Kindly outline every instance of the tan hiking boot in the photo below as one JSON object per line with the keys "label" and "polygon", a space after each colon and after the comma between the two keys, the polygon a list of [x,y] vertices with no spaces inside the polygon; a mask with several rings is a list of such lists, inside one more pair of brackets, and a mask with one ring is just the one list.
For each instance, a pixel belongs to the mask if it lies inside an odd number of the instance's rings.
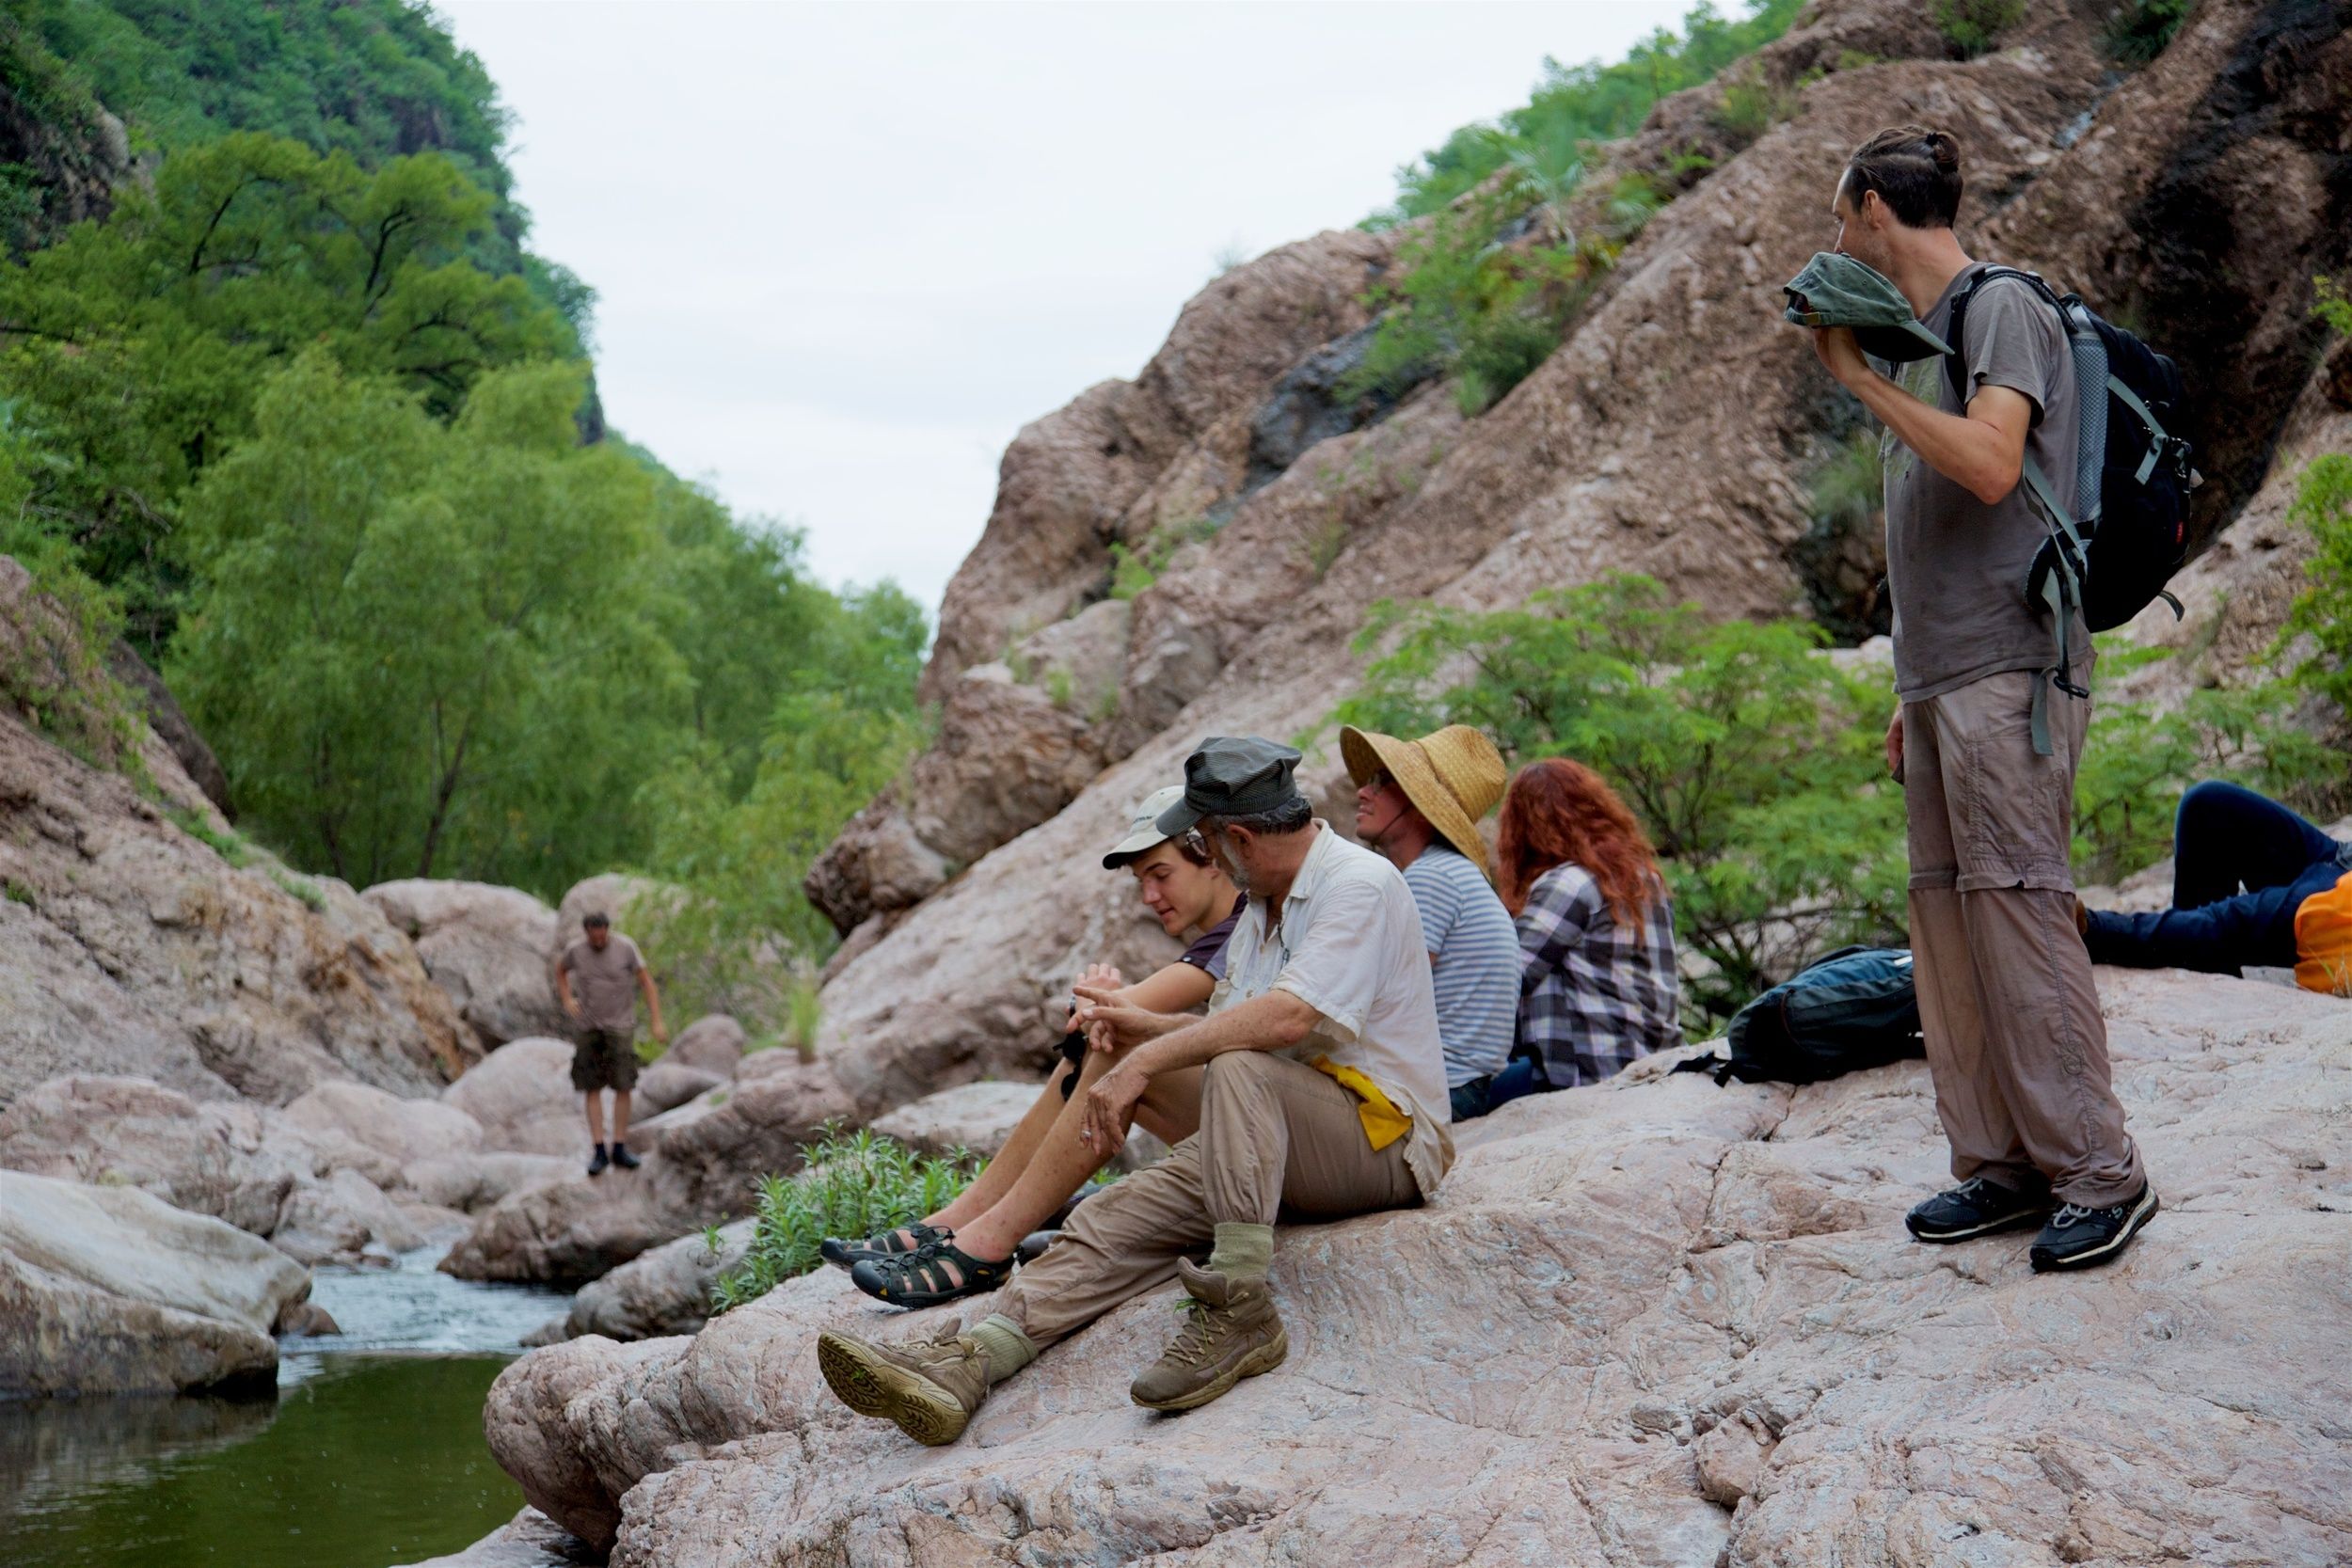
{"label": "tan hiking boot", "polygon": [[989,1386],[987,1351],[976,1340],[961,1334],[960,1324],[931,1338],[895,1343],[877,1342],[833,1331],[820,1334],[818,1348],[820,1370],[831,1389],[845,1404],[861,1415],[891,1420],[912,1438],[930,1447],[955,1442],[986,1398]]}
{"label": "tan hiking boot", "polygon": [[1287,1357],[1287,1337],[1264,1279],[1229,1278],[1180,1259],[1178,1273],[1191,1298],[1183,1305],[1188,1321],[1156,1364],[1136,1377],[1130,1395],[1138,1405],[1164,1411],[1190,1410],[1223,1396],[1241,1379],[1272,1370]]}

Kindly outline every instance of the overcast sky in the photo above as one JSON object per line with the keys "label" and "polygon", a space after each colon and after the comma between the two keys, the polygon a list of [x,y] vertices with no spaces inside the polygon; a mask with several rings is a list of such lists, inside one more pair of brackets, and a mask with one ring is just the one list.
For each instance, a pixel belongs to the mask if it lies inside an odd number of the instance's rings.
{"label": "overcast sky", "polygon": [[460,43],[483,58],[516,119],[509,158],[534,224],[532,245],[596,287],[599,384],[610,421],[738,511],[803,526],[816,573],[833,584],[892,577],[931,607],[988,517],[1000,453],[1018,429],[1101,379],[1136,374],[1224,252],[1253,255],[1323,229],[1351,225],[1393,195],[1393,169],[1461,125],[1523,101],[1546,56],[1614,58],[1653,27],[1675,24],[1686,0],[1563,3],[698,4],[681,0],[439,0]]}

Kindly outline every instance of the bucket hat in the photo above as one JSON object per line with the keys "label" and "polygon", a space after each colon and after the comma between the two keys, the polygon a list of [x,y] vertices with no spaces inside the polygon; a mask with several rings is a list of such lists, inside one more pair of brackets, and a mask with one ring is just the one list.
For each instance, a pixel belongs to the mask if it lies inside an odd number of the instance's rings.
{"label": "bucket hat", "polygon": [[1499,752],[1485,734],[1470,725],[1455,724],[1411,742],[1348,725],[1339,732],[1343,757],[1353,781],[1360,786],[1385,769],[1431,825],[1491,880],[1492,871],[1475,823],[1501,801],[1506,784],[1506,769]]}
{"label": "bucket hat", "polygon": [[1104,869],[1117,870],[1172,836],[1157,827],[1158,816],[1184,799],[1184,785],[1173,784],[1155,791],[1137,805],[1128,833],[1102,858]]}
{"label": "bucket hat", "polygon": [[1185,759],[1185,783],[1180,800],[1162,813],[1155,823],[1162,837],[1173,837],[1196,826],[1204,816],[1245,816],[1273,811],[1299,795],[1293,773],[1301,754],[1297,750],[1260,736],[1212,736]]}
{"label": "bucket hat", "polygon": [[1833,252],[1818,253],[1785,287],[1788,321],[1807,327],[1851,327],[1863,353],[1890,363],[1902,363],[1950,354],[1948,345],[1918,321],[1908,300],[1887,277],[1850,256]]}

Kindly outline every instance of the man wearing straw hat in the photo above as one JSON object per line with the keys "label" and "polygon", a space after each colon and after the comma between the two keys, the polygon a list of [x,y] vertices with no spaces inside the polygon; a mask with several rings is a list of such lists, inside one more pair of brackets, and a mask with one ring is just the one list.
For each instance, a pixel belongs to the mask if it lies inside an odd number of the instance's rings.
{"label": "man wearing straw hat", "polygon": [[[1159,1074],[1201,1069],[1200,1128],[1159,1164],[1127,1177],[1079,1206],[1061,1241],[1019,1274],[985,1320],[930,1338],[891,1344],[833,1330],[818,1336],[818,1367],[834,1393],[858,1413],[890,1420],[927,1445],[955,1441],[996,1385],[1096,1318],[1175,1277],[1186,1288],[1184,1321],[1164,1356],[1133,1381],[1131,1398],[1145,1408],[1173,1412],[1201,1405],[1285,1360],[1289,1340],[1268,1280],[1277,1214],[1321,1221],[1419,1204],[1436,1191],[1454,1157],[1432,982],[1412,898],[1396,868],[1316,820],[1292,775],[1300,753],[1266,738],[1213,736],[1186,759],[1184,797],[1156,821],[1165,837],[1196,830],[1249,899],[1226,951],[1227,971],[1204,1020],[1139,1016],[1104,1000],[1081,1011],[1082,1024],[1107,1024],[1130,1051],[1088,1091],[1085,1139],[1104,1159],[1118,1150],[1141,1095]],[[1109,996],[1081,985],[1081,999]]]}
{"label": "man wearing straw hat", "polygon": [[1495,1077],[1506,1067],[1514,1039],[1520,984],[1519,946],[1514,922],[1493,889],[1486,847],[1474,825],[1501,800],[1506,783],[1505,764],[1490,740],[1477,729],[1456,723],[1413,742],[1347,725],[1339,734],[1343,760],[1357,786],[1356,824],[1359,839],[1399,867],[1414,898],[1430,960],[1454,1121],[1481,1117],[1491,1109]]}

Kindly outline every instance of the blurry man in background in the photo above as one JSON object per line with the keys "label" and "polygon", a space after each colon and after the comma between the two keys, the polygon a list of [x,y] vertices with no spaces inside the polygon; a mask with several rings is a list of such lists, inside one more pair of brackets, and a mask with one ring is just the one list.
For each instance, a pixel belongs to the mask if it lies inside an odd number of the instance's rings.
{"label": "blurry man in background", "polygon": [[[632,1088],[638,1076],[636,997],[641,990],[647,1005],[656,1043],[668,1042],[656,985],[634,942],[612,931],[609,916],[599,910],[583,918],[583,937],[565,949],[556,970],[557,999],[577,1029],[571,1076],[573,1086],[584,1094],[587,1125],[596,1148],[586,1174],[596,1178],[612,1164],[631,1170],[641,1164],[626,1145]],[[612,1090],[612,1137],[609,1149],[606,1142],[603,1091]]]}

